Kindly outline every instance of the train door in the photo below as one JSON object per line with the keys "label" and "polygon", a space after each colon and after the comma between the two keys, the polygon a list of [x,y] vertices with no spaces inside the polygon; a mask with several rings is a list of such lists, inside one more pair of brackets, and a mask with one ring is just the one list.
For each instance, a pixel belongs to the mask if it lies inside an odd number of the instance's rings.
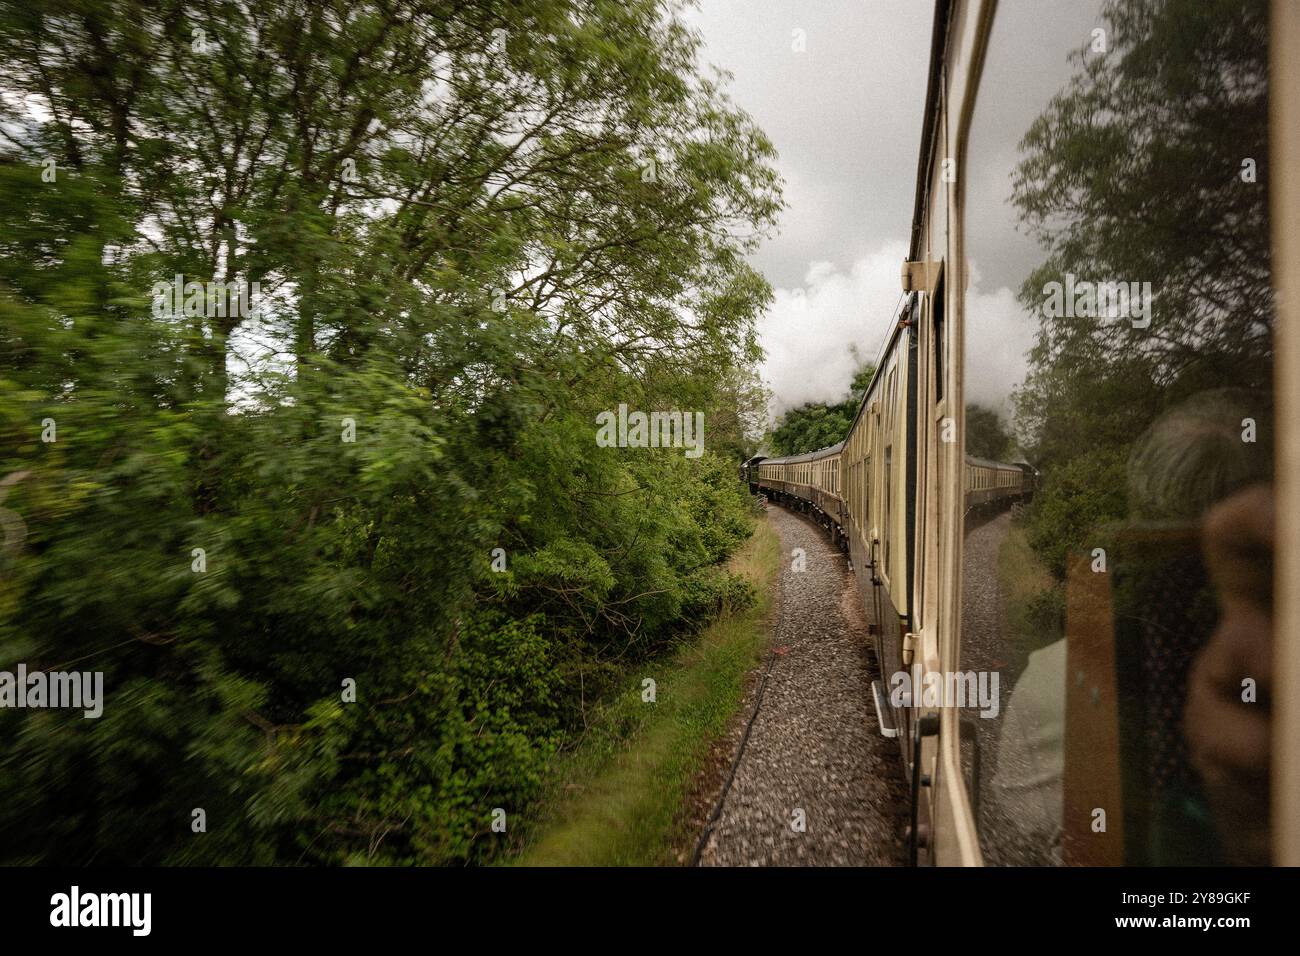
{"label": "train door", "polygon": [[[951,392],[947,328],[943,260],[921,260],[907,282],[914,291],[913,329],[915,340],[913,369],[914,485],[913,601],[910,619],[914,674],[942,673],[947,662],[940,641],[942,616],[946,610],[944,596],[952,592],[952,583],[944,571],[945,532],[950,524],[951,465],[961,455],[947,395]],[[918,831],[914,856],[918,862],[933,862],[931,839],[940,791],[938,734],[942,727],[933,709],[921,705],[913,714],[930,713],[929,721],[913,721],[909,749],[914,795]]]}
{"label": "train door", "polygon": [[[870,417],[870,452],[868,457],[869,521],[868,538],[872,562],[872,586],[877,636],[878,662],[888,696],[890,676],[906,671],[905,638],[910,607],[910,501],[913,493],[908,481],[914,455],[909,449],[912,430],[909,425],[909,389],[914,378],[910,365],[911,336],[905,327],[895,333],[885,353],[878,374],[879,389],[868,399],[866,412]],[[908,708],[891,700],[890,709],[902,752],[906,759],[910,716]]]}

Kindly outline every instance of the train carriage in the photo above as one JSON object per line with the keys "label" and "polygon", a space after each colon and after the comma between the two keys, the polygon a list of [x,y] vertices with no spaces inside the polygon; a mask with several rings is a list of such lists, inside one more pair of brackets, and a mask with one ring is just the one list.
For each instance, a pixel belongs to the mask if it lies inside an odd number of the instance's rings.
{"label": "train carriage", "polygon": [[987,512],[1019,499],[1024,496],[1026,472],[1021,466],[1009,463],[992,461],[967,455],[964,481],[965,499],[964,510],[967,515],[977,512]]}
{"label": "train carriage", "polygon": [[840,459],[843,443],[802,455],[786,457],[761,459],[756,467],[752,490],[777,500],[791,503],[801,510],[809,511],[829,530],[835,543],[841,542],[846,511],[841,491]]}
{"label": "train carriage", "polygon": [[[1062,198],[1049,182],[1032,202],[1026,192],[1087,151],[1086,135],[1057,164],[1025,165],[1025,151],[1050,149],[1057,142],[1044,134],[1064,98],[1106,75],[1110,47],[1184,54],[1164,40],[1234,35],[1243,42],[1206,46],[1196,72],[1151,72],[1151,85],[1228,72],[1252,79],[1230,87],[1245,102],[1233,143],[1252,143],[1276,170],[1294,167],[1300,146],[1300,5],[1249,1],[1239,7],[1122,0],[1043,5],[1027,0],[939,0],[936,9],[909,253],[902,269],[902,301],[846,440],[827,450],[745,463],[752,489],[822,518],[845,547],[872,618],[872,640],[884,682],[900,674],[998,673],[1004,690],[987,712],[913,699],[896,705],[879,681],[872,688],[881,732],[896,738],[910,783],[908,840],[913,863],[1210,863],[1300,860],[1300,704],[1281,702],[1274,719],[1273,804],[1261,788],[1270,760],[1257,752],[1248,813],[1225,807],[1196,768],[1197,712],[1187,699],[1197,661],[1215,632],[1216,587],[1202,552],[1222,547],[1206,529],[1225,527],[1224,509],[1251,528],[1274,479],[1271,447],[1236,434],[1249,421],[1277,437],[1278,522],[1293,535],[1300,526],[1300,440],[1286,416],[1271,416],[1270,381],[1285,410],[1300,409],[1300,186],[1275,178],[1268,189],[1242,191],[1237,157],[1208,185],[1187,184],[1227,235],[1262,245],[1260,255],[1209,263],[1229,288],[1249,266],[1266,288],[1290,290],[1276,305],[1264,293],[1241,300],[1239,322],[1196,284],[1166,290],[1181,312],[1162,315],[1147,297],[1141,314],[1056,315],[1050,310],[1052,281],[1078,289],[1061,256],[1108,253],[1106,244],[1043,247],[1048,229],[1026,230],[1018,219]],[[1096,382],[1060,380],[1032,415],[1066,424],[1046,462],[998,462],[965,454],[967,393],[974,378],[988,394],[987,360],[1017,289],[1021,321],[1102,344],[1070,360],[1101,356],[1097,378],[1131,372],[1134,354],[1158,368],[1152,325],[1200,308],[1198,325],[1188,325],[1202,357],[1171,394],[1155,380],[1127,379],[1129,391],[1097,432],[1111,447],[1094,450],[1073,429],[1092,420]],[[1087,527],[1063,527],[1057,551],[1037,550],[1008,508],[1041,494],[1082,523],[1094,513],[1107,518]],[[1300,624],[1300,560],[1282,550],[1277,572],[1278,621]],[[1178,276],[1180,250],[1139,232],[1124,237],[1149,268]],[[1283,641],[1271,653],[1277,678],[1300,678],[1300,650]],[[1246,321],[1266,331],[1251,355],[1230,353]],[[1103,118],[1125,123],[1119,109],[1164,108],[1165,102],[1129,97]],[[1132,82],[1156,60],[1133,58],[1112,83]],[[1134,434],[1117,434],[1112,421],[1125,414],[1139,424]],[[1112,229],[1120,216],[1073,224],[1080,229]],[[1099,135],[1094,141],[1127,151],[1143,146]],[[1040,374],[1051,374],[1052,352],[1036,355]],[[1000,401],[1009,409],[1017,381],[1006,381]],[[1197,171],[1166,169],[1167,186]],[[1089,289],[1119,285],[1103,275]]]}

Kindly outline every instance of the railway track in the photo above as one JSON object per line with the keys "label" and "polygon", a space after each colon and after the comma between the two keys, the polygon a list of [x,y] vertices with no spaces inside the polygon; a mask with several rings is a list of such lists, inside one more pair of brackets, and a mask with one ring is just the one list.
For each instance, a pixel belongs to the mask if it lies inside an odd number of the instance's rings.
{"label": "railway track", "polygon": [[[729,735],[732,769],[715,800],[715,815],[697,855],[701,866],[810,865],[901,865],[907,860],[899,809],[907,804],[907,793],[893,745],[879,734],[869,692],[874,669],[865,614],[843,555],[831,544],[824,530],[806,517],[769,504],[768,517],[779,534],[785,559],[779,583],[780,595],[769,657]],[[794,549],[802,549],[804,570],[795,570]]]}

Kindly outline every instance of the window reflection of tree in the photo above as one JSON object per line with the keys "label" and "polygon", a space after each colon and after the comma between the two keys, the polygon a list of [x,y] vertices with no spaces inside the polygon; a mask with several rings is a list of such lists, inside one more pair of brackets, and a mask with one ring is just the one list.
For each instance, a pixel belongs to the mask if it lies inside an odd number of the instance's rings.
{"label": "window reflection of tree", "polygon": [[[1020,301],[1040,322],[1028,374],[1015,396],[1018,432],[1030,438],[1029,456],[1043,472],[1044,490],[1027,519],[1027,534],[1060,582],[1066,551],[1088,552],[1103,536],[1117,548],[1114,582],[1125,809],[1128,862],[1207,862],[1200,796],[1180,738],[1182,699],[1190,660],[1214,627],[1213,604],[1194,534],[1206,508],[1243,482],[1222,482],[1221,469],[1234,467],[1252,479],[1268,476],[1267,443],[1228,449],[1234,417],[1251,418],[1266,432],[1272,368],[1272,298],[1269,261],[1267,109],[1268,5],[1260,0],[1229,4],[1176,0],[1115,0],[1104,7],[1107,52],[1078,51],[1075,76],[1025,132],[1011,193],[1023,226],[1047,252],[1020,289]],[[1044,286],[1070,275],[1092,282],[1149,282],[1154,293],[1151,325],[1143,329],[1124,319],[1047,315]],[[1206,390],[1236,388],[1206,432]],[[1175,507],[1153,514],[1150,490],[1174,491]],[[1151,545],[1154,523],[1185,529]]]}
{"label": "window reflection of tree", "polygon": [[[1041,319],[1028,382],[1021,391],[1020,414],[1035,425],[1045,453],[1063,457],[1085,437],[1111,442],[1135,435],[1130,415],[1153,419],[1160,405],[1213,385],[1266,386],[1270,377],[1272,312],[1267,209],[1267,3],[1234,4],[1127,0],[1106,5],[1107,53],[1080,52],[1077,75],[1033,123],[1021,143],[1023,158],[1013,177],[1013,198],[1025,227],[1043,244],[1049,256],[1023,283],[1021,301]],[[1147,330],[1108,321],[1043,316],[1042,285],[1067,273],[1095,279],[1150,281],[1156,294],[1155,318]],[[1134,408],[1116,409],[1094,398],[1146,393],[1150,400]],[[1256,183],[1242,182],[1242,161],[1250,157],[1259,164]],[[1070,431],[1062,433],[1062,408],[1070,408]],[[1087,387],[1093,382],[1103,386],[1095,396]]]}

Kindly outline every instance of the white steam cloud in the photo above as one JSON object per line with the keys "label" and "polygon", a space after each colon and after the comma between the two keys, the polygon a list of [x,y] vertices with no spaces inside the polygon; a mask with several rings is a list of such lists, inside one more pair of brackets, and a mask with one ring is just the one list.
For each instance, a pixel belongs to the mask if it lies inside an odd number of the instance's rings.
{"label": "white steam cloud", "polygon": [[[800,287],[775,289],[775,301],[758,324],[761,340],[767,354],[761,371],[773,395],[770,413],[774,419],[788,409],[809,402],[837,403],[847,394],[854,372],[862,361],[874,361],[892,323],[901,292],[900,269],[908,248],[901,240],[886,242],[878,251],[857,259],[847,274],[825,260],[811,263]],[[1013,291],[1005,286],[989,291],[981,290],[979,270],[972,264],[966,304],[966,400],[995,409],[1011,424],[1011,391],[1023,381],[1027,368],[1027,356],[1036,328],[1033,318],[1020,306]]]}
{"label": "white steam cloud", "polygon": [[760,337],[767,354],[762,374],[773,394],[772,416],[807,402],[838,402],[846,395],[859,362],[873,361],[892,320],[901,293],[900,270],[907,253],[906,243],[896,240],[885,243],[879,250],[856,260],[847,274],[825,260],[811,263],[802,286],[776,289],[773,305],[759,322]]}

